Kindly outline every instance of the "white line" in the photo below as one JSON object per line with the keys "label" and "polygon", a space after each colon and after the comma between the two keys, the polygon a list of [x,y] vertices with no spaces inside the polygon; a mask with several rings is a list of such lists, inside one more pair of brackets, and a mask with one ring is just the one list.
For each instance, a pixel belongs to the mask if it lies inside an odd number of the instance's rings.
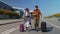
{"label": "white line", "polygon": [[17,28],[13,28],[5,31],[0,34],[8,34],[18,29],[18,26]]}
{"label": "white line", "polygon": [[[48,21],[46,22],[59,29],[60,29],[60,27],[56,25],[51,23],[51,22]],[[45,19],[44,21],[46,21]]]}

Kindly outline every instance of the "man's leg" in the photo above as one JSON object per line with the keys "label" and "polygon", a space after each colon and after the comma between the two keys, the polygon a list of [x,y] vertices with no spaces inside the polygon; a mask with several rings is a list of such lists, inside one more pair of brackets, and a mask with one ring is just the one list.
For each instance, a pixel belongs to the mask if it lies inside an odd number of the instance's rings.
{"label": "man's leg", "polygon": [[40,20],[38,18],[37,22],[38,24],[37,28],[41,27],[40,26]]}
{"label": "man's leg", "polygon": [[36,21],[34,18],[34,28],[36,32],[36,23],[35,25]]}
{"label": "man's leg", "polygon": [[38,24],[38,20],[36,18],[35,21],[34,27],[35,25],[35,31],[37,31]]}

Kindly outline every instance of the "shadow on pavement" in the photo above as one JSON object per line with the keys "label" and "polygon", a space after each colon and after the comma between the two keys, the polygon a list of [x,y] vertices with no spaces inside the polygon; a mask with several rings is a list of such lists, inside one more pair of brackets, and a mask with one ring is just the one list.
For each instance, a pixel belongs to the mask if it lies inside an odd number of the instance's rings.
{"label": "shadow on pavement", "polygon": [[46,33],[47,32],[49,32],[53,30],[53,27],[47,27]]}
{"label": "shadow on pavement", "polygon": [[[47,27],[46,33],[47,32],[49,32],[53,30],[53,27]],[[41,31],[41,28],[38,28],[37,32]],[[33,29],[29,30],[32,31],[36,31]],[[23,31],[26,32],[26,31],[27,30]]]}

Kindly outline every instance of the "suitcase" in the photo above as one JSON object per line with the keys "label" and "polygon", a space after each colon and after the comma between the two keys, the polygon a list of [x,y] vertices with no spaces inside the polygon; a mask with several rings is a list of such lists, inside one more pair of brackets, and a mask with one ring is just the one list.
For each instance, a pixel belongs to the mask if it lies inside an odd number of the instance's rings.
{"label": "suitcase", "polygon": [[19,30],[20,32],[24,32],[24,24],[20,24],[19,26]]}
{"label": "suitcase", "polygon": [[46,22],[41,22],[41,30],[42,32],[46,32],[47,27],[46,26]]}

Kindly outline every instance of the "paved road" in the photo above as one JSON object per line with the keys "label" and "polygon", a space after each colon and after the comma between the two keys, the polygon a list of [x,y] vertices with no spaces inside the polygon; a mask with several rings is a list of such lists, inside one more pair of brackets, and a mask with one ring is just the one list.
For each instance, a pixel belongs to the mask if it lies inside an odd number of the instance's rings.
{"label": "paved road", "polygon": [[[60,34],[60,23],[59,23],[60,21],[58,21],[54,19],[43,19],[42,21],[46,21],[47,22],[47,32],[41,32],[41,30],[39,30],[39,32],[36,32],[33,30],[31,32],[19,32],[18,27],[20,23],[23,23],[23,21],[22,22],[14,23],[13,24],[3,25],[3,26],[0,26],[0,32],[1,34]],[[33,24],[33,20],[32,20],[32,24]],[[33,26],[33,25],[32,26]],[[34,28],[34,27],[33,27]]]}

